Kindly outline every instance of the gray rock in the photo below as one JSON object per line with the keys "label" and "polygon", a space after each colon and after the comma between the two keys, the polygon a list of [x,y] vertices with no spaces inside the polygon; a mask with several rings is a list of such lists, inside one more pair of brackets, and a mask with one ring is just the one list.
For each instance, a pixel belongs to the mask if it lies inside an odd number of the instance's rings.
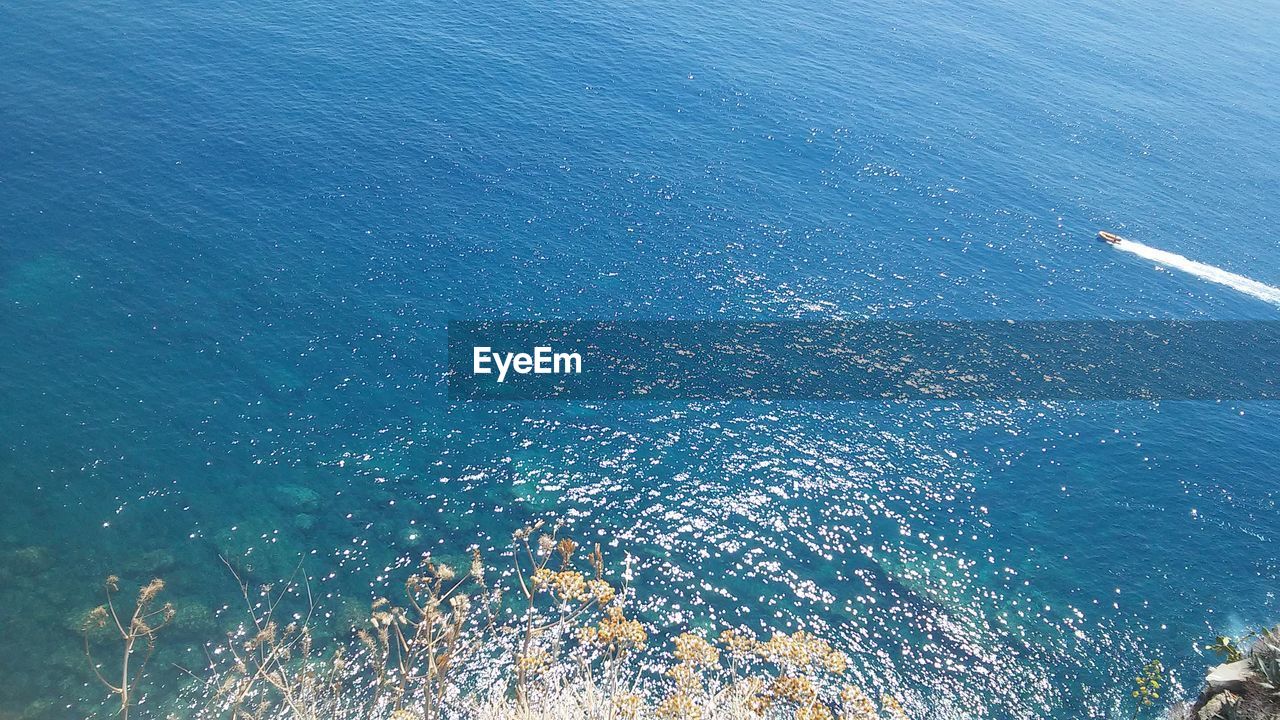
{"label": "gray rock", "polygon": [[1229,691],[1225,691],[1213,696],[1199,711],[1197,716],[1198,720],[1214,720],[1220,717],[1227,707],[1232,707],[1238,704],[1240,698]]}
{"label": "gray rock", "polygon": [[1249,660],[1243,660],[1232,663],[1225,663],[1212,668],[1206,678],[1209,687],[1216,690],[1227,689],[1238,689],[1255,676]]}

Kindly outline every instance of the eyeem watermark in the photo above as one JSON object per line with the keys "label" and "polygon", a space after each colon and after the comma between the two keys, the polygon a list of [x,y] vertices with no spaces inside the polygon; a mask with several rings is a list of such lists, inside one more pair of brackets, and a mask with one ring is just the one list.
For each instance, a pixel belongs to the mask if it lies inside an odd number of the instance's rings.
{"label": "eyeem watermark", "polygon": [[478,375],[497,374],[497,382],[501,383],[506,381],[508,372],[514,372],[521,375],[534,374],[538,375],[551,374],[577,374],[582,372],[582,356],[575,352],[556,352],[551,346],[539,346],[534,348],[532,353],[522,352],[495,352],[491,346],[474,346],[472,356],[472,373]]}
{"label": "eyeem watermark", "polygon": [[1280,321],[1147,321],[857,321],[832,323],[681,321],[534,321],[512,322],[454,321],[449,323],[449,397],[455,401],[600,400],[988,400],[1280,400]]}

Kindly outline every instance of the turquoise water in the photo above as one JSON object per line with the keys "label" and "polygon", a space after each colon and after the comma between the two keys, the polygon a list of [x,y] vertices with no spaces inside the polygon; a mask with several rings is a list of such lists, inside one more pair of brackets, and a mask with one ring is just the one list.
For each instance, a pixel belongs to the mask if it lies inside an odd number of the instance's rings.
{"label": "turquoise water", "polygon": [[1280,410],[1267,403],[873,405],[749,404],[450,405],[444,398],[445,322],[450,319],[1277,318],[1275,305],[1092,241],[1100,228],[1272,285],[1280,285],[1275,192],[1280,179],[1280,8],[1277,4],[889,3],[365,3],[39,3],[23,0],[0,7],[0,480],[6,514],[0,529],[0,716],[78,717],[102,707],[73,632],[107,571],[137,583],[160,573],[181,613],[153,667],[198,666],[236,594],[219,553],[267,582],[306,558],[334,634],[386,585],[384,568],[421,551],[498,545],[527,518],[553,513],[638,555],[652,624],[816,625],[852,653],[862,683],[898,694],[920,718],[1128,717],[1127,682],[1144,660],[1160,656],[1187,688],[1207,661],[1194,648],[1211,636],[1278,619]]}

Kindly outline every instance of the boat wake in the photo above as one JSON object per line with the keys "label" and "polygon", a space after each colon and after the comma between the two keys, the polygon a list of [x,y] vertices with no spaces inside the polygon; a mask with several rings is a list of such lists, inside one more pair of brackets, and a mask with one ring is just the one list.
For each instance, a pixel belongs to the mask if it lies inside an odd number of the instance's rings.
{"label": "boat wake", "polygon": [[1159,263],[1164,266],[1177,269],[1209,281],[1230,287],[1238,291],[1271,303],[1280,306],[1280,289],[1235,273],[1189,259],[1177,254],[1157,249],[1135,241],[1124,239],[1119,239],[1111,245],[1119,249]]}

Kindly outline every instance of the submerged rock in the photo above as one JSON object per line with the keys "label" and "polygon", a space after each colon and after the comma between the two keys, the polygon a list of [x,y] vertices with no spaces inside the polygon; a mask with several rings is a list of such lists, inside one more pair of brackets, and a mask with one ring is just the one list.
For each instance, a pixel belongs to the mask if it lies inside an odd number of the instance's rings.
{"label": "submerged rock", "polygon": [[129,556],[121,569],[121,576],[133,578],[140,582],[144,582],[152,577],[162,577],[176,567],[178,563],[174,554],[168,550],[158,549]]}
{"label": "submerged rock", "polygon": [[314,515],[306,513],[298,513],[293,520],[294,526],[300,531],[304,533],[310,532],[316,525],[317,519]]}
{"label": "submerged rock", "polygon": [[48,568],[51,560],[51,554],[48,548],[43,546],[28,546],[5,553],[4,563],[19,572],[30,573],[40,572]]}
{"label": "submerged rock", "polygon": [[85,606],[70,610],[62,615],[61,620],[61,625],[63,630],[73,635],[80,636],[88,629],[93,630],[87,622],[90,615],[95,606]]}
{"label": "submerged rock", "polygon": [[176,637],[202,641],[215,639],[218,631],[218,624],[212,611],[208,606],[198,601],[187,599],[179,599],[174,602],[175,613],[170,632]]}
{"label": "submerged rock", "polygon": [[320,509],[321,499],[319,493],[308,487],[297,485],[280,485],[275,490],[275,500],[281,507],[299,512],[310,512]]}
{"label": "submerged rock", "polygon": [[240,579],[261,583],[281,581],[291,576],[297,566],[301,550],[282,538],[282,532],[259,522],[218,530],[210,539],[213,550],[236,570],[247,574]]}

